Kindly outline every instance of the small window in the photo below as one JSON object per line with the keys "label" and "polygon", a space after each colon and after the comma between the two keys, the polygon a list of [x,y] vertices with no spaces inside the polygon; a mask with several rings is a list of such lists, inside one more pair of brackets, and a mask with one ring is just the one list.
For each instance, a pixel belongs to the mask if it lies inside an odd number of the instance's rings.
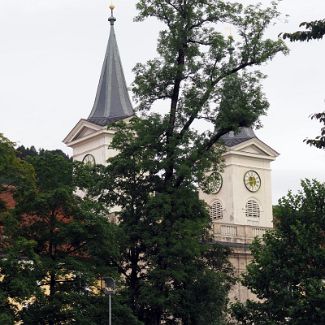
{"label": "small window", "polygon": [[210,214],[212,221],[223,218],[223,208],[222,203],[218,200],[217,200],[213,202],[210,207]]}
{"label": "small window", "polygon": [[248,200],[248,203],[247,201],[245,209],[246,217],[249,218],[259,218],[260,216],[260,209],[259,205],[256,200],[250,199],[252,200]]}

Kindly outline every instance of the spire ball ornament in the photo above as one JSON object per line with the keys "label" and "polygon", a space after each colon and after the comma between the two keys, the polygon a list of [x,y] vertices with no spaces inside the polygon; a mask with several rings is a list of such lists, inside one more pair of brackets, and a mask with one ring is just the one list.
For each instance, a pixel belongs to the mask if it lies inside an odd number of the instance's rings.
{"label": "spire ball ornament", "polygon": [[111,15],[108,19],[108,22],[109,20],[111,26],[113,26],[116,20],[116,19],[113,14],[114,12],[115,6],[111,3],[109,6],[110,12],[111,10]]}

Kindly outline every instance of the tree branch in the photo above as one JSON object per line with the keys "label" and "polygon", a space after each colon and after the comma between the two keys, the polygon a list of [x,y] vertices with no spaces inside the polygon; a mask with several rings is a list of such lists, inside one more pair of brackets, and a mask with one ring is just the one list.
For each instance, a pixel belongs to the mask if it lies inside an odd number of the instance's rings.
{"label": "tree branch", "polygon": [[[197,161],[199,161],[204,153],[204,152],[209,151],[216,142],[225,134],[233,130],[229,127],[220,130],[216,133],[209,139],[206,142],[203,146],[196,150],[195,154],[192,155],[192,157],[197,157],[193,159],[190,156],[189,161],[189,165],[193,167]],[[184,176],[180,176],[176,179],[175,183],[175,187],[177,188],[181,185],[184,180]]]}

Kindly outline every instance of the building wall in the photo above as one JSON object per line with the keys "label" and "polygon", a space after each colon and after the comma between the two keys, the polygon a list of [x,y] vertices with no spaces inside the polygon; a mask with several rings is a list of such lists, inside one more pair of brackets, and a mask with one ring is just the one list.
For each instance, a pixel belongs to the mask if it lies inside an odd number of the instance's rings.
{"label": "building wall", "polygon": [[[264,233],[273,228],[247,225],[236,225],[232,223],[230,224],[219,222],[213,222],[211,230],[212,234],[215,241],[230,248],[232,252],[229,260],[234,268],[235,274],[238,278],[242,273],[246,271],[247,265],[252,261],[252,256],[249,247],[255,237],[261,237]],[[248,299],[256,299],[254,294],[244,286],[238,283],[232,287],[229,297],[231,301],[240,300],[238,301],[244,302]]]}
{"label": "building wall", "polygon": [[[245,272],[248,265],[252,259],[249,249],[246,246],[241,248],[237,247],[233,247],[233,252],[230,258],[230,261],[233,266],[235,270],[235,274],[238,278],[244,272]],[[240,300],[238,301],[244,302],[248,299],[252,300],[256,299],[255,295],[243,285],[237,282],[232,288],[230,292],[229,297],[231,301]]]}
{"label": "building wall", "polygon": [[105,165],[108,158],[112,157],[112,156],[116,155],[116,151],[108,148],[108,147],[112,141],[113,137],[113,133],[108,133],[100,132],[99,134],[86,140],[78,142],[77,144],[71,146],[73,150],[73,160],[82,161],[87,154],[90,154],[94,156],[96,164],[100,164]]}

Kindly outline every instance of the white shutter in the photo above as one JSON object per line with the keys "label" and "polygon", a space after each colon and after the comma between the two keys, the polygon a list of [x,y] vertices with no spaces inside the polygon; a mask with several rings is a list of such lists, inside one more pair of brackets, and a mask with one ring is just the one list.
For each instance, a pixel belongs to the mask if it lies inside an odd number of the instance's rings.
{"label": "white shutter", "polygon": [[246,217],[249,218],[259,218],[260,216],[260,209],[259,205],[256,200],[250,199],[246,204]]}

